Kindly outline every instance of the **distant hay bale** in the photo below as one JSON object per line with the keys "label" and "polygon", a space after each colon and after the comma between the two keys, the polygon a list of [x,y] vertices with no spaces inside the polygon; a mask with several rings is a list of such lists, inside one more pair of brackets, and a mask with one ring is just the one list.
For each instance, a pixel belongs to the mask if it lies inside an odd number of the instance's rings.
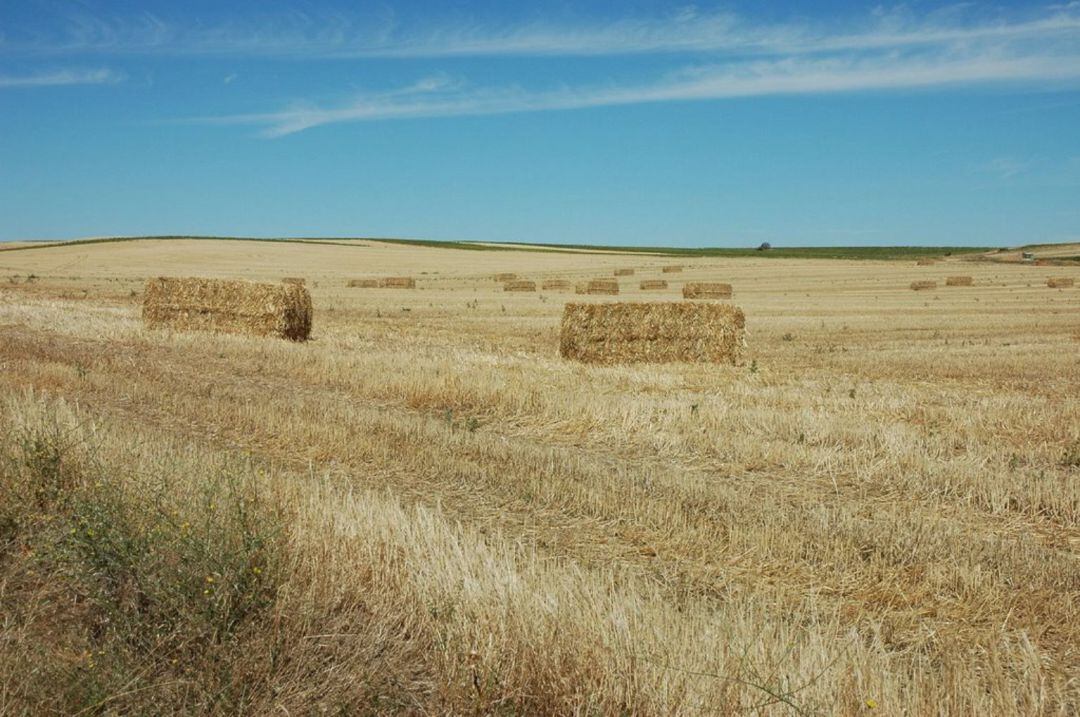
{"label": "distant hay bale", "polygon": [[550,291],[559,290],[570,290],[572,287],[570,280],[554,279],[552,280],[545,280],[542,284],[542,289]]}
{"label": "distant hay bale", "polygon": [[1050,288],[1066,288],[1074,286],[1074,279],[1069,277],[1047,278],[1047,286]]}
{"label": "distant hay bale", "polygon": [[501,282],[517,280],[518,278],[517,274],[513,273],[498,273],[494,275],[494,281]]}
{"label": "distant hay bale", "polygon": [[309,337],[312,323],[312,303],[308,289],[296,284],[280,284],[196,278],[162,278],[150,279],[145,286],[142,314],[144,324],[149,328],[169,328],[177,330],[211,331],[262,336],[274,336],[304,342]]}
{"label": "distant hay bale", "polygon": [[635,274],[635,270],[631,268],[623,268],[619,269],[614,269],[614,276],[630,276]]}
{"label": "distant hay bale", "polygon": [[668,282],[665,280],[642,280],[639,285],[641,290],[660,290],[668,288]]}
{"label": "distant hay bale", "polygon": [[732,297],[732,288],[730,284],[715,282],[689,282],[683,286],[683,295],[684,299],[727,299]]}
{"label": "distant hay bale", "polygon": [[302,277],[285,277],[281,279],[282,283],[289,284],[304,286],[306,283],[306,279]]}
{"label": "distant hay bale", "polygon": [[945,286],[973,286],[973,276],[950,276],[946,278]]}
{"label": "distant hay bale", "polygon": [[411,277],[387,277],[379,280],[378,284],[379,288],[399,288],[412,289],[416,287],[415,279]]}
{"label": "distant hay bale", "polygon": [[619,295],[619,283],[613,279],[594,279],[587,282],[583,293],[599,295]]}
{"label": "distant hay bale", "polygon": [[536,292],[536,284],[534,281],[522,280],[515,280],[504,283],[504,291],[532,292]]}
{"label": "distant hay bale", "polygon": [[910,287],[912,291],[932,290],[937,288],[937,282],[929,280],[922,280],[920,281],[916,281],[911,283]]}
{"label": "distant hay bale", "polygon": [[561,327],[560,353],[563,358],[598,364],[692,362],[734,363],[743,347],[745,335],[745,319],[742,310],[732,305],[671,302],[650,303],[610,303],[592,304],[570,303],[565,306]]}
{"label": "distant hay bale", "polygon": [[917,266],[928,266],[933,265],[937,262],[933,259],[929,258],[921,258],[916,261]]}
{"label": "distant hay bale", "polygon": [[348,281],[347,286],[351,288],[377,288],[380,282],[376,279],[353,279]]}
{"label": "distant hay bale", "polygon": [[662,273],[680,273],[683,271],[683,267],[680,265],[671,265],[662,267]]}

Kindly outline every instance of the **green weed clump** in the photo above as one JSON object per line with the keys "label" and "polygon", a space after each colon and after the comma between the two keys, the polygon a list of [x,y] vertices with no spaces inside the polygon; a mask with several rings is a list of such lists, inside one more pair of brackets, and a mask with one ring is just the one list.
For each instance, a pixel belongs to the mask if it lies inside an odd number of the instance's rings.
{"label": "green weed clump", "polygon": [[76,713],[139,704],[138,696],[227,712],[244,706],[250,687],[235,679],[229,663],[240,663],[245,637],[258,624],[275,597],[277,574],[277,524],[261,504],[255,482],[237,471],[225,469],[192,494],[180,495],[167,483],[124,479],[99,467],[79,428],[65,430],[55,418],[10,432],[0,457],[0,592],[0,610],[7,618],[0,671],[22,677],[6,701],[34,712]]}

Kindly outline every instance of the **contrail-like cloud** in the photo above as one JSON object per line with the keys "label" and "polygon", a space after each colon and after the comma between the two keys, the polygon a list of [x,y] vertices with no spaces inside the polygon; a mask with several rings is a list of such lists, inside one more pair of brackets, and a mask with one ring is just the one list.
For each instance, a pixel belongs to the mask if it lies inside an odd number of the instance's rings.
{"label": "contrail-like cloud", "polygon": [[277,137],[328,124],[410,118],[469,116],[576,109],[664,102],[717,100],[762,96],[923,89],[998,84],[1063,83],[1080,81],[1080,51],[1072,55],[985,53],[901,57],[891,54],[870,57],[790,58],[721,63],[686,68],[650,82],[535,90],[512,87],[473,88],[456,83],[423,82],[400,90],[362,95],[335,106],[303,105],[272,112],[202,119],[206,122],[261,126],[264,136]]}

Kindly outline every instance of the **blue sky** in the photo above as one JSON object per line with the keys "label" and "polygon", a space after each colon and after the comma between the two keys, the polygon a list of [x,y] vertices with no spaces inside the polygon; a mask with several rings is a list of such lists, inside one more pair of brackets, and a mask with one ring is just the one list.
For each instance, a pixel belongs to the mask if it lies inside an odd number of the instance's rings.
{"label": "blue sky", "polygon": [[1080,239],[1080,2],[882,4],[779,2],[673,4],[640,0],[587,3],[425,2],[148,2],[84,0],[22,0],[0,3],[0,240],[173,233],[258,236],[389,236],[448,239],[699,246],[909,244],[1003,245]]}

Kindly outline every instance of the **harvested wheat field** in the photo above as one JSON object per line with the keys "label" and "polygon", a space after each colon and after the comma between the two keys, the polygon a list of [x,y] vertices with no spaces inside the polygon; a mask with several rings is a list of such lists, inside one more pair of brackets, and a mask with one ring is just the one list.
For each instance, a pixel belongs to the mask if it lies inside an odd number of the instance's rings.
{"label": "harvested wheat field", "polygon": [[[631,263],[657,276],[672,257],[579,252],[460,249],[370,241],[326,243],[142,240],[0,251],[0,713],[451,714],[1074,714],[1080,690],[1080,291],[1046,291],[1047,279],[1080,277],[1080,268],[946,258],[931,268],[900,260],[680,257],[686,282],[737,281],[745,345],[731,305],[676,301],[652,315],[656,294],[626,286],[618,304],[605,295],[568,297],[492,291],[492,276],[528,268],[535,280],[588,281]],[[157,306],[158,275],[263,282],[277,291],[311,291],[311,340],[147,328],[143,304]],[[584,336],[602,353],[680,346],[661,363],[587,363],[560,356],[565,310],[573,341]],[[421,277],[423,291],[355,291],[346,286],[357,276]],[[970,290],[912,293],[908,284],[972,275]],[[697,364],[697,352],[728,336],[735,359]],[[310,289],[281,283],[280,276],[303,274]],[[200,293],[191,304],[219,306]]]}

